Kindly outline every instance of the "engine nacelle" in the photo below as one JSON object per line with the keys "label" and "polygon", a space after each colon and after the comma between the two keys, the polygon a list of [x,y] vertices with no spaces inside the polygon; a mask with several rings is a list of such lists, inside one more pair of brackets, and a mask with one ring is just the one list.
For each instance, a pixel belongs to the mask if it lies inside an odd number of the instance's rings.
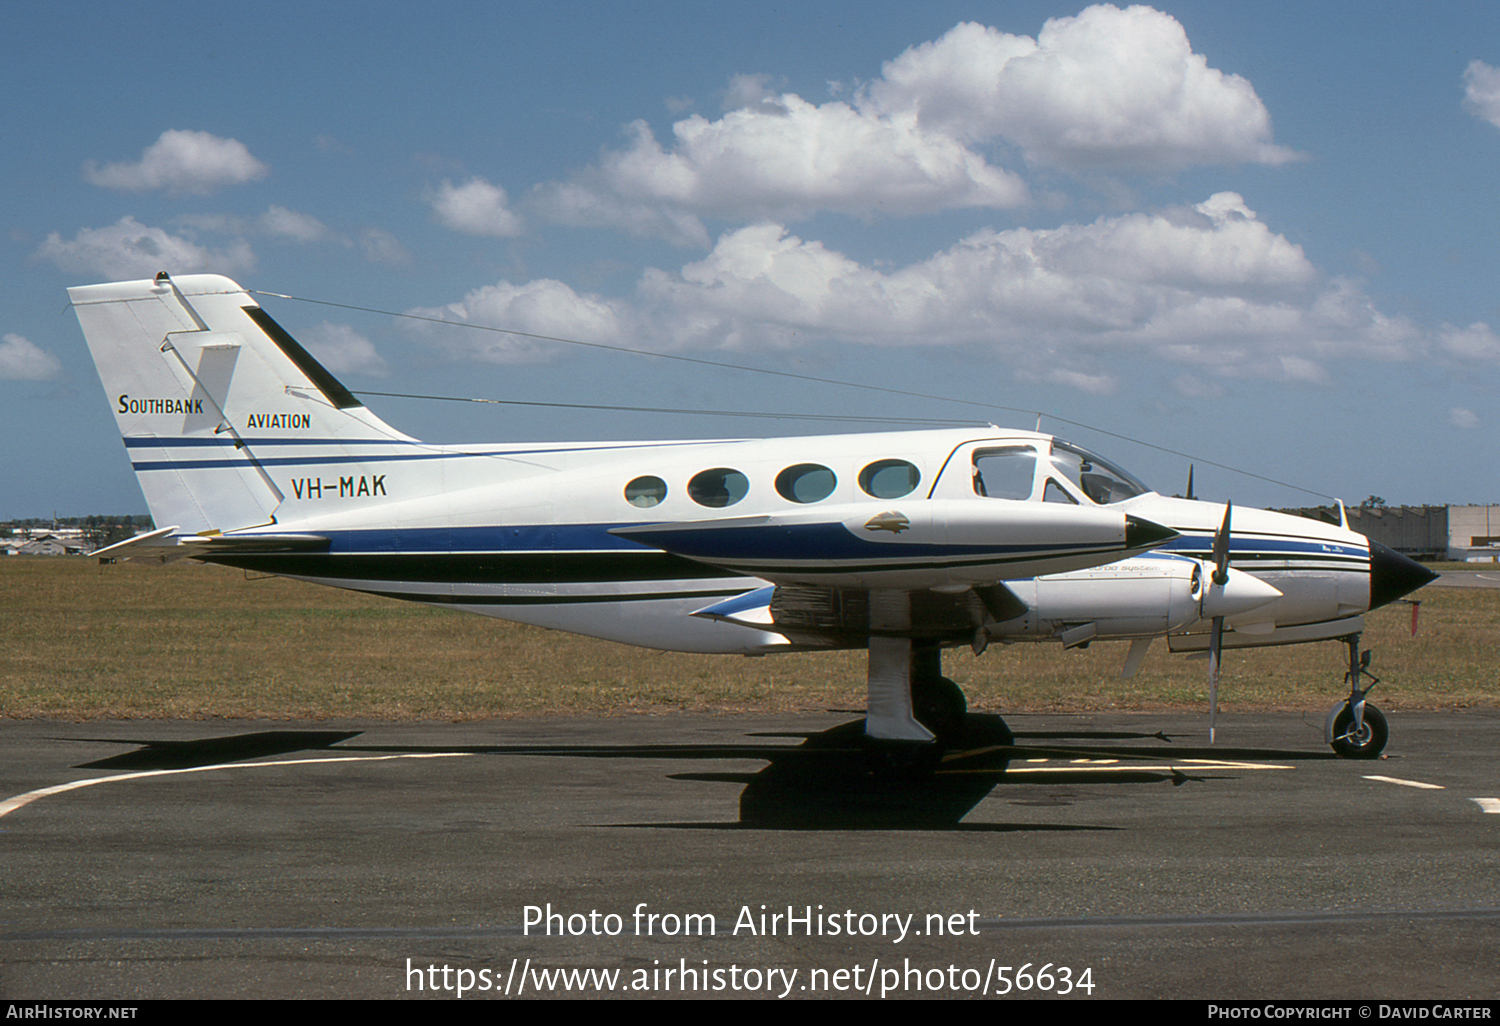
{"label": "engine nacelle", "polygon": [[987,627],[988,636],[1000,641],[1061,638],[1067,646],[1098,640],[1156,637],[1176,633],[1215,616],[1222,616],[1230,626],[1255,622],[1255,612],[1281,596],[1279,591],[1250,575],[1230,568],[1225,585],[1213,585],[1210,571],[1198,560],[1158,553],[1152,553],[1102,566],[1007,583],[1006,587],[1029,607],[1024,615]]}

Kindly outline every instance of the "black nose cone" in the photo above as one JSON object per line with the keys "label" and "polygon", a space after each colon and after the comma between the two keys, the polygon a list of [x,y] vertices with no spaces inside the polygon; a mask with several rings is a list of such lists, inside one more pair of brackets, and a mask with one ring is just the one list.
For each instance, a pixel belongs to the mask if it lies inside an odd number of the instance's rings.
{"label": "black nose cone", "polygon": [[1130,549],[1142,549],[1155,546],[1179,536],[1180,532],[1173,529],[1143,518],[1127,515],[1125,531],[1125,548]]}
{"label": "black nose cone", "polygon": [[1370,609],[1379,608],[1423,586],[1439,576],[1415,561],[1373,540],[1370,543],[1371,561]]}

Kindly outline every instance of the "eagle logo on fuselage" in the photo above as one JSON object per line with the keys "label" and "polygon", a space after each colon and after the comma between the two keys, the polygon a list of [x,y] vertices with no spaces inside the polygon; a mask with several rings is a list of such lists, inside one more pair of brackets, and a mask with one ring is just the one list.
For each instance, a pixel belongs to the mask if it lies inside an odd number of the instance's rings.
{"label": "eagle logo on fuselage", "polygon": [[878,514],[865,523],[864,528],[869,531],[889,531],[897,535],[910,527],[910,520],[901,513],[894,511],[887,511]]}

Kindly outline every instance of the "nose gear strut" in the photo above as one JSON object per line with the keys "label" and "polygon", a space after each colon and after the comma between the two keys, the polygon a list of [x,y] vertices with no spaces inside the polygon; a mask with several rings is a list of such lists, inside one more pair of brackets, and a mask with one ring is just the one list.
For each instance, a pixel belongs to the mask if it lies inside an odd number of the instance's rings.
{"label": "nose gear strut", "polygon": [[[1351,691],[1347,701],[1337,704],[1329,711],[1325,724],[1325,738],[1339,756],[1354,759],[1374,759],[1379,757],[1388,740],[1388,727],[1384,713],[1366,702],[1366,695],[1380,681],[1368,669],[1372,653],[1368,650],[1361,652],[1361,633],[1353,633],[1340,639],[1348,646],[1349,666],[1345,679]],[[1361,687],[1365,678],[1369,678],[1369,685]]]}

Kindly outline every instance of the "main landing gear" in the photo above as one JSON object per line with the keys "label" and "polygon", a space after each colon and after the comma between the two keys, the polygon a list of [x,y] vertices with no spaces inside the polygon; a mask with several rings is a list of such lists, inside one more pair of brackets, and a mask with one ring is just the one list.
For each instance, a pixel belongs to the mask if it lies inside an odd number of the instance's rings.
{"label": "main landing gear", "polygon": [[869,639],[869,667],[866,733],[873,741],[940,746],[961,736],[967,712],[967,702],[960,688],[941,673],[941,646],[936,640],[901,637],[874,636]]}
{"label": "main landing gear", "polygon": [[937,674],[914,678],[912,682],[912,700],[913,712],[915,719],[933,733],[940,744],[961,738],[967,715],[967,700],[961,688],[949,678]]}
{"label": "main landing gear", "polygon": [[942,675],[940,645],[935,642],[915,641],[912,647],[911,701],[914,718],[933,733],[940,745],[956,741],[962,736],[967,713],[967,700],[961,688],[952,680]]}
{"label": "main landing gear", "polygon": [[869,688],[866,722],[866,748],[875,772],[903,776],[926,774],[936,769],[944,750],[961,744],[967,719],[967,700],[958,685],[941,673],[941,645],[936,639],[878,636],[869,638]]}
{"label": "main landing gear", "polygon": [[[1361,653],[1359,632],[1342,637],[1349,650],[1349,669],[1345,677],[1350,689],[1350,698],[1330,709],[1325,724],[1325,738],[1339,756],[1354,759],[1374,759],[1380,756],[1388,740],[1388,723],[1380,710],[1366,702],[1365,696],[1380,680],[1368,671],[1371,655],[1368,650]],[[1360,687],[1366,677],[1370,680],[1368,686]]]}

